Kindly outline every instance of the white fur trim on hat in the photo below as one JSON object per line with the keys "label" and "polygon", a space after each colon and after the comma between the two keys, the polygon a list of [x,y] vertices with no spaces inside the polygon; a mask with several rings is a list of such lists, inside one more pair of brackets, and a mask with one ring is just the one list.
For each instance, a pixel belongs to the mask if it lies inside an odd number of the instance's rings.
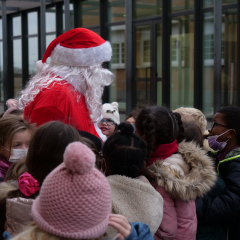
{"label": "white fur trim on hat", "polygon": [[56,46],[52,52],[51,57],[51,61],[57,64],[61,65],[76,66],[74,67],[85,66],[90,66],[96,64],[100,64],[111,60],[112,53],[112,49],[110,44],[107,40],[106,42],[96,47],[77,49],[64,47],[59,44]]}
{"label": "white fur trim on hat", "polygon": [[118,107],[118,103],[116,102],[114,102],[110,104],[109,103],[103,104],[102,110],[102,114],[103,118],[110,118],[116,122],[118,124],[120,124],[120,119]]}
{"label": "white fur trim on hat", "polygon": [[36,68],[39,70],[37,71],[41,71],[43,68],[45,64],[45,63],[42,62],[42,60],[40,60],[36,62]]}

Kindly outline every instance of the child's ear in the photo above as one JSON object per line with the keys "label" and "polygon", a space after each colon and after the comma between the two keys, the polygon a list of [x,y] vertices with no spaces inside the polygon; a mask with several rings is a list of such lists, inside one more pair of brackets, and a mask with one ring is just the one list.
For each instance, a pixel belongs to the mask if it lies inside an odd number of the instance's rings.
{"label": "child's ear", "polygon": [[226,137],[229,139],[234,138],[236,135],[236,131],[233,129],[232,128],[229,132],[228,136]]}

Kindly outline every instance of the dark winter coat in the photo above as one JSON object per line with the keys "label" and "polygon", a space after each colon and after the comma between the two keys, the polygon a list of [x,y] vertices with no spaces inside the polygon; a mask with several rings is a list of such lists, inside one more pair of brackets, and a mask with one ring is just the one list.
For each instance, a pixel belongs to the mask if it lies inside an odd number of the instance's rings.
{"label": "dark winter coat", "polygon": [[199,224],[212,225],[220,225],[226,227],[227,235],[226,239],[231,240],[235,240],[240,239],[240,180],[240,147],[233,150],[225,156],[225,159],[219,162],[217,169],[218,169],[218,173],[224,181],[226,185],[226,189],[223,194],[219,195],[214,198],[200,198],[196,200],[196,206],[198,221]]}

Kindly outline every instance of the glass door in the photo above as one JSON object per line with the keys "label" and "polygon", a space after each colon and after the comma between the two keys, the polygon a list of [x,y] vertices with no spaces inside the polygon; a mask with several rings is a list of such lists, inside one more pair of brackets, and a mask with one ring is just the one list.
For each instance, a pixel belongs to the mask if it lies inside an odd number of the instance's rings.
{"label": "glass door", "polygon": [[157,104],[161,105],[161,98],[162,93],[161,86],[161,63],[162,55],[161,57],[162,42],[161,25],[160,21],[152,21],[154,20],[136,24],[134,27],[134,63],[135,67],[134,72],[134,76],[135,92],[134,103],[135,107],[138,103],[153,104]]}

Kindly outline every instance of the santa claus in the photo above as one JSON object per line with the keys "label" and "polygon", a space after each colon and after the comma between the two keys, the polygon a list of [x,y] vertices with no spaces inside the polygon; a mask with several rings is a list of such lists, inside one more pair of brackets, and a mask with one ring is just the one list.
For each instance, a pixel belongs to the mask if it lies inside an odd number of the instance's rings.
{"label": "santa claus", "polygon": [[[46,51],[42,60],[37,63],[38,73],[31,78],[25,89],[21,92],[21,96],[19,100],[19,108],[24,110],[24,118],[32,123],[37,123],[38,126],[47,122],[55,120],[59,120],[73,126],[79,130],[88,132],[98,137],[101,133],[96,124],[101,118],[102,102],[102,96],[104,87],[110,85],[114,79],[114,75],[109,70],[102,68],[102,63],[110,61],[112,54],[112,49],[110,43],[101,38],[99,35],[87,29],[81,28],[78,28],[68,31],[61,35],[51,42]],[[50,63],[46,65],[46,61],[49,56],[51,59]]]}

